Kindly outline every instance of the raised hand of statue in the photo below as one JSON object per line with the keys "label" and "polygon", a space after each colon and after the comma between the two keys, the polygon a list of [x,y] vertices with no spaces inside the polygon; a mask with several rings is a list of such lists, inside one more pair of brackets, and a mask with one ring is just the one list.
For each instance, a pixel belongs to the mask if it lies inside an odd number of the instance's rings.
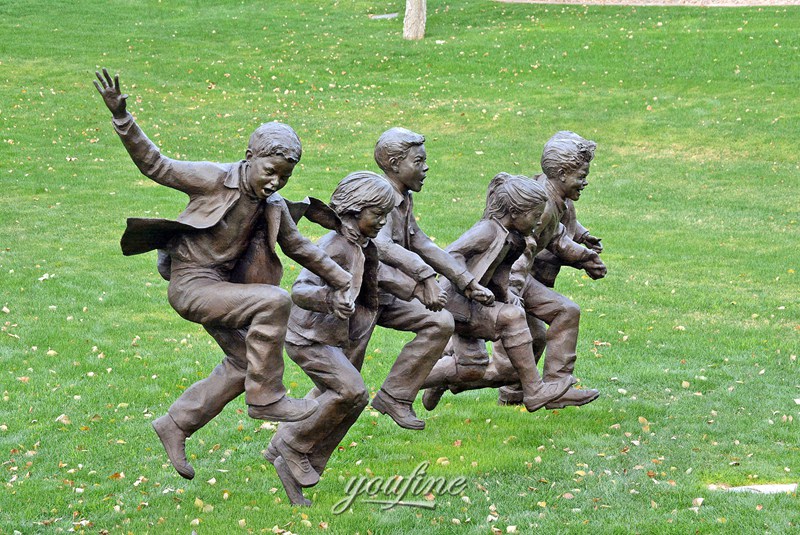
{"label": "raised hand of statue", "polygon": [[94,85],[103,98],[106,105],[111,112],[114,118],[121,119],[126,116],[126,100],[129,95],[121,93],[118,74],[112,79],[106,68],[102,68],[102,75],[96,70],[96,76],[99,81],[94,81]]}
{"label": "raised hand of statue", "polygon": [[589,277],[595,280],[605,277],[607,269],[597,253],[593,251],[587,260],[582,263],[582,267]]}
{"label": "raised hand of statue", "polygon": [[428,309],[435,312],[443,309],[447,302],[447,292],[443,290],[436,280],[435,276],[431,276],[419,282],[418,282],[414,290],[413,295]]}
{"label": "raised hand of statue", "polygon": [[341,319],[347,319],[355,312],[355,305],[350,297],[349,286],[342,288],[334,291],[331,295],[330,304],[331,312],[337,317]]}
{"label": "raised hand of statue", "polygon": [[467,298],[475,301],[485,306],[490,306],[494,303],[495,299],[493,292],[481,285],[475,280],[474,280],[465,288],[464,293]]}
{"label": "raised hand of statue", "polygon": [[585,246],[599,254],[603,252],[603,246],[600,238],[589,234],[586,234],[583,238],[583,243]]}

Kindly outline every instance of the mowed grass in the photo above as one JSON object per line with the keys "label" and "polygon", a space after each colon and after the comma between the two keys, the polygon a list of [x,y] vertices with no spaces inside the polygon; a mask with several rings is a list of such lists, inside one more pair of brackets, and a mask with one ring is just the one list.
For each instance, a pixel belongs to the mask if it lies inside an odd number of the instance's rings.
{"label": "mowed grass", "polygon": [[[800,190],[797,149],[800,7],[721,9],[510,5],[484,1],[443,2],[429,1],[428,37],[419,43],[402,41],[402,19],[372,20],[368,15],[403,11],[403,2],[156,2],[70,3],[46,9],[40,3],[13,1],[0,5],[0,306],[0,392],[0,532],[255,533],[286,530],[298,533],[514,532],[662,532],[791,532],[800,522],[796,493],[770,496],[712,491],[709,486],[797,482],[800,324],[797,244]],[[169,308],[153,254],[124,258],[117,245],[128,216],[176,217],[186,197],[140,176],[119,142],[91,79],[102,65],[119,74],[136,119],[168,156],[232,162],[243,157],[250,132],[261,122],[278,119],[295,127],[304,144],[304,158],[283,193],[289,198],[328,197],[336,182],[353,169],[376,169],[371,151],[381,131],[396,124],[426,134],[431,172],[415,203],[421,227],[445,247],[480,218],[487,182],[499,171],[534,175],[544,142],[557,130],[571,129],[599,143],[589,185],[577,207],[580,220],[604,241],[608,276],[597,282],[565,269],[556,287],[583,307],[577,376],[604,395],[588,407],[530,414],[496,404],[493,390],[446,396],[433,414],[417,407],[428,429],[411,433],[368,409],[348,434],[304,510],[289,505],[274,471],[260,456],[273,431],[248,417],[241,398],[186,443],[198,477],[185,482],[172,469],[150,425],[189,384],[209,374],[222,355],[200,326],[182,320]],[[405,476],[425,460],[432,475],[468,479],[463,496],[437,496],[435,511],[399,507],[386,512],[359,499],[342,515],[331,514],[350,476]],[[375,392],[409,334],[377,330],[364,367],[366,383]],[[300,396],[311,383],[290,363],[284,381]],[[299,268],[287,260],[283,286],[288,289]],[[324,231],[306,222],[303,232],[318,238]]]}

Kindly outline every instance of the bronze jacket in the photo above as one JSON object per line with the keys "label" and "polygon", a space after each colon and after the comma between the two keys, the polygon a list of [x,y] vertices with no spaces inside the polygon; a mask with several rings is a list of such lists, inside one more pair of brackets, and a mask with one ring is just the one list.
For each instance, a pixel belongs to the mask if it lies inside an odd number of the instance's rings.
{"label": "bronze jacket", "polygon": [[[575,265],[588,259],[592,251],[574,241],[574,235],[579,229],[576,219],[574,228],[568,229],[562,222],[562,218],[568,217],[568,210],[571,204],[562,201],[555,192],[544,173],[533,178],[543,185],[547,193],[548,199],[539,227],[535,231],[534,240],[530,240],[530,245],[512,267],[511,285],[515,292],[521,291],[527,276],[533,273],[534,267],[534,259],[543,251],[549,251],[562,265]],[[574,205],[572,207],[574,216]]]}
{"label": "bronze jacket", "polygon": [[[162,155],[159,149],[143,132],[129,113],[122,121],[113,120],[114,127],[133,161],[144,175],[158,183],[186,193],[190,201],[177,220],[130,218],[120,243],[124,255],[135,255],[156,249],[163,250],[168,249],[170,240],[181,233],[202,231],[218,224],[242,194],[239,187],[244,175],[244,161],[233,163],[194,162],[175,160]],[[259,224],[249,247],[233,270],[231,280],[237,282],[279,284],[282,274],[282,267],[275,250],[276,243],[280,244],[284,253],[301,264],[312,268],[337,288],[346,286],[351,277],[297,231],[295,222],[302,214],[303,206],[291,205],[276,193],[269,197],[265,204],[263,220]],[[164,276],[169,273],[160,264],[159,270]]]}
{"label": "bronze jacket", "polygon": [[286,341],[296,345],[324,344],[346,349],[366,335],[372,325],[378,306],[377,274],[379,263],[377,249],[370,239],[361,246],[355,237],[349,239],[338,232],[330,232],[317,242],[317,246],[326,252],[334,262],[352,275],[350,291],[356,305],[356,310],[349,319],[340,319],[330,312],[329,303],[332,290],[321,278],[307,269],[301,271],[292,288],[292,298],[294,302],[289,319]]}
{"label": "bronze jacket", "polygon": [[396,208],[387,216],[387,223],[375,239],[382,265],[379,275],[381,288],[406,301],[411,300],[416,284],[438,272],[451,281],[459,291],[463,291],[475,277],[461,265],[455,262],[420,229],[413,214],[413,198],[410,192],[403,194],[396,190]]}
{"label": "bronze jacket", "polygon": [[485,286],[493,292],[497,301],[502,302],[508,302],[509,278],[512,266],[524,251],[526,246],[523,236],[515,230],[509,231],[494,219],[481,219],[445,250],[460,264],[466,265],[468,271],[474,275],[481,285]]}
{"label": "bronze jacket", "polygon": [[[534,261],[533,273],[536,279],[552,289],[553,285],[562,265],[576,265],[567,263],[549,250],[545,249],[537,254]],[[570,199],[565,199],[565,210],[561,218],[561,223],[565,226],[566,235],[570,237],[576,244],[582,244],[584,237],[590,232],[577,219],[574,202]]]}

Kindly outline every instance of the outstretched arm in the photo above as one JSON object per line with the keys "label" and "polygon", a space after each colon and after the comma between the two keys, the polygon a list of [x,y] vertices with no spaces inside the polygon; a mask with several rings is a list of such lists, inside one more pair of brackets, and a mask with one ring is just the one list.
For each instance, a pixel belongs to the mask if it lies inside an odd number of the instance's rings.
{"label": "outstretched arm", "polygon": [[[469,280],[466,286],[460,289],[465,296],[489,307],[494,301],[495,297],[493,292],[479,283],[478,279],[467,270],[467,263],[474,256],[483,253],[492,246],[493,234],[485,231],[485,221],[481,220],[461,236],[446,249],[446,254],[459,269],[463,269]],[[437,249],[435,245],[431,243]]]}
{"label": "outstretched arm", "polygon": [[268,201],[271,205],[277,204],[280,211],[279,230],[277,236],[277,242],[285,254],[325,281],[333,290],[328,301],[333,312],[337,317],[344,318],[349,317],[355,309],[353,299],[350,295],[350,284],[353,277],[348,273],[327,254],[300,233],[290,214],[288,208],[281,197],[276,200]]}
{"label": "outstretched arm", "polygon": [[563,225],[559,223],[558,230],[546,248],[558,257],[564,265],[571,265],[576,268],[585,270],[588,275],[595,280],[604,277],[606,273],[606,269],[597,252],[575,242],[571,237],[567,236]]}
{"label": "outstretched arm", "polygon": [[[395,243],[386,236],[379,236],[372,241],[376,246],[381,262],[386,266],[379,271],[379,277],[381,284],[391,293],[405,300],[416,298],[430,310],[435,311],[441,310],[447,302],[447,294],[438,283],[435,276],[435,271],[429,266],[415,253],[406,249]],[[393,283],[403,280],[404,284],[397,286]],[[404,291],[399,288],[409,289],[410,293]]]}
{"label": "outstretched arm", "polygon": [[96,71],[97,80],[93,83],[112,114],[114,127],[134,163],[144,175],[160,184],[180,190],[190,195],[214,188],[228,173],[229,165],[206,162],[184,162],[163,156],[157,146],[144,134],[125,107],[128,95],[121,92],[118,74],[112,79],[106,68],[102,68],[102,75]]}
{"label": "outstretched arm", "polygon": [[[601,243],[601,239],[590,234],[590,231],[585,227],[575,218],[574,205],[572,205],[572,210],[571,214],[574,220],[574,224],[575,232],[572,238],[576,243],[585,245],[587,248],[591,249],[599,254],[603,252],[603,247]],[[570,212],[566,211],[564,215],[565,219]],[[562,217],[562,223],[565,221]]]}

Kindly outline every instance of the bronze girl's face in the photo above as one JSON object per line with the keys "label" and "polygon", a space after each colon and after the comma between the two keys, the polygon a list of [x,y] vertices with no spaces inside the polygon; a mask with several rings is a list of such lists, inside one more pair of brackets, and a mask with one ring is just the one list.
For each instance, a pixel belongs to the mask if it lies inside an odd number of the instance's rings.
{"label": "bronze girl's face", "polygon": [[358,227],[361,234],[369,238],[375,238],[386,223],[388,214],[391,210],[391,207],[387,209],[377,206],[369,206],[361,211],[356,217],[358,223]]}
{"label": "bronze girl's face", "polygon": [[516,213],[512,219],[513,229],[525,236],[531,235],[539,224],[544,210],[544,202],[535,206],[531,210],[520,213]]}

